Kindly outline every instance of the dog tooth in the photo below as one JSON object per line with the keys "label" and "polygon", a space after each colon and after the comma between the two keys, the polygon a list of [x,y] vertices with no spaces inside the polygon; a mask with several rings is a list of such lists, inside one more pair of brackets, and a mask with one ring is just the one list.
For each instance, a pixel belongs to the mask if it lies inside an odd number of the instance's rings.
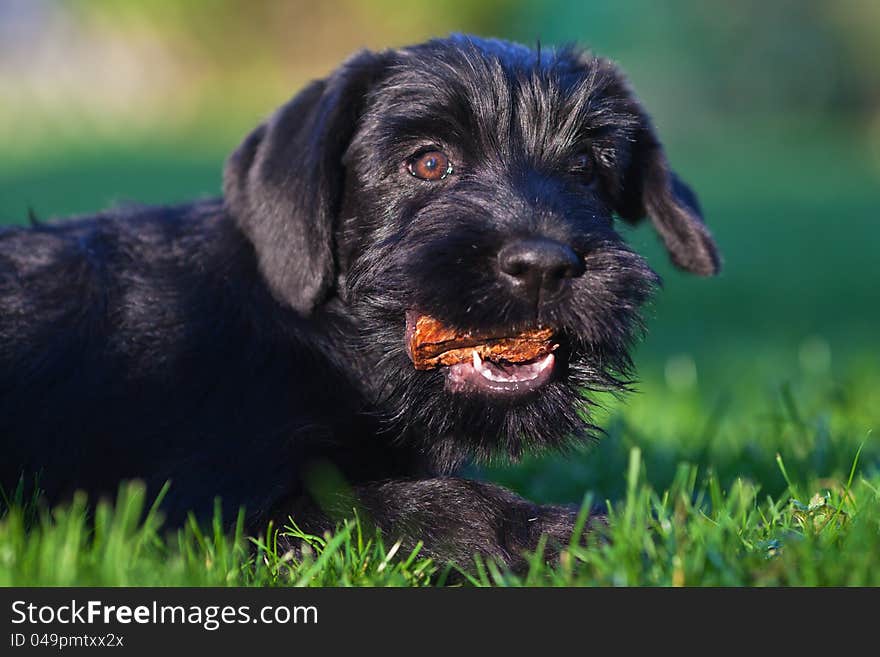
{"label": "dog tooth", "polygon": [[487,380],[498,383],[521,383],[533,380],[539,377],[543,371],[552,366],[555,358],[552,354],[548,354],[540,361],[527,364],[510,366],[509,372],[500,367],[493,366],[490,362],[486,364],[475,349],[472,353],[472,366],[474,371]]}
{"label": "dog tooth", "polygon": [[472,361],[475,371],[485,378],[489,380],[497,381],[492,372],[491,369],[484,365],[478,352],[475,349],[472,353]]}

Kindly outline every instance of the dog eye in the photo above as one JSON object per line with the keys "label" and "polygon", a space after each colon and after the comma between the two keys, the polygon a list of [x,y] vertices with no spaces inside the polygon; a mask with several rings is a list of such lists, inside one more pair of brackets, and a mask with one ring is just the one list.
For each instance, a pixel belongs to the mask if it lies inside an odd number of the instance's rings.
{"label": "dog eye", "polygon": [[581,154],[571,159],[569,163],[569,167],[571,172],[579,176],[585,182],[589,182],[592,180],[594,172],[594,166],[592,157],[587,154]]}
{"label": "dog eye", "polygon": [[414,176],[423,180],[434,181],[440,180],[444,178],[452,172],[452,163],[443,151],[432,150],[416,155],[410,159],[407,166],[410,173]]}

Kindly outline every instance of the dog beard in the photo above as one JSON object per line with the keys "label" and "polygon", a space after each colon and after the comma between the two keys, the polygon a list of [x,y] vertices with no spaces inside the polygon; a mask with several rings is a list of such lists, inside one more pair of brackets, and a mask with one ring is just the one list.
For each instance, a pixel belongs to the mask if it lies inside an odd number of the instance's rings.
{"label": "dog beard", "polygon": [[[397,441],[415,443],[441,472],[449,472],[468,459],[486,460],[500,456],[517,459],[525,452],[561,448],[597,438],[602,432],[591,420],[595,392],[624,393],[632,386],[630,347],[644,330],[639,310],[660,282],[648,264],[609,231],[604,235],[591,234],[582,247],[587,272],[560,301],[535,308],[500,288],[481,262],[480,248],[462,250],[449,241],[459,240],[478,245],[493,241],[490,235],[477,236],[447,228],[441,238],[431,239],[430,231],[422,231],[416,244],[393,240],[394,245],[361,258],[349,300],[354,324],[354,350],[368,381],[374,410],[386,432]],[[539,325],[553,326],[557,346],[551,379],[524,395],[491,395],[479,390],[457,389],[449,384],[450,368],[416,370],[407,348],[407,314],[416,310],[429,313],[454,329],[479,334],[506,332],[509,336]],[[470,252],[471,264],[457,256],[455,268],[436,255],[444,250],[453,253]]]}

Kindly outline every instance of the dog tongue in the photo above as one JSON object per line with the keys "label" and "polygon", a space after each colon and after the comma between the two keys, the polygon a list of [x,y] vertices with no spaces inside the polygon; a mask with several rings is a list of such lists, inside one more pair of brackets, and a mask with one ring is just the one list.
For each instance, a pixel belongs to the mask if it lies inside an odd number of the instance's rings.
{"label": "dog tongue", "polygon": [[449,366],[470,361],[476,352],[481,360],[492,361],[503,361],[509,363],[522,363],[535,360],[552,352],[558,346],[552,343],[553,331],[548,328],[529,329],[513,336],[500,332],[487,332],[457,331],[428,316],[411,310],[406,312],[406,343],[407,351],[416,369],[425,370],[442,366]]}

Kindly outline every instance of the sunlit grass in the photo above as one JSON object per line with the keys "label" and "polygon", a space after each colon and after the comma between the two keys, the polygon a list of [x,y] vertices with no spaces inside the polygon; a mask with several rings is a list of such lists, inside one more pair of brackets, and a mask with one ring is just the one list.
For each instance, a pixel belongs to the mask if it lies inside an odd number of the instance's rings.
{"label": "sunlit grass", "polygon": [[[564,457],[535,458],[516,468],[502,468],[480,472],[537,499],[581,503],[584,509],[605,501],[610,522],[581,543],[573,540],[557,563],[547,564],[541,553],[529,555],[529,572],[515,574],[482,559],[452,567],[425,558],[418,548],[407,553],[393,537],[376,536],[354,517],[331,535],[313,536],[299,531],[294,518],[284,527],[269,527],[258,536],[245,536],[241,516],[229,527],[216,511],[213,523],[201,527],[193,518],[182,529],[165,530],[155,500],[147,500],[140,483],[124,485],[114,503],[100,502],[90,517],[85,497],[78,496],[68,505],[49,510],[13,491],[4,503],[0,527],[0,585],[275,586],[577,585],[598,586],[880,585],[880,446],[872,429],[878,418],[873,395],[879,381],[855,375],[833,386],[798,381],[763,399],[746,394],[749,404],[727,402],[722,411],[702,403],[697,390],[693,396],[664,392],[663,381],[650,382],[642,400],[608,410],[609,436],[596,448]],[[300,550],[280,550],[280,535],[297,538]],[[662,413],[655,437],[644,430]]]}

